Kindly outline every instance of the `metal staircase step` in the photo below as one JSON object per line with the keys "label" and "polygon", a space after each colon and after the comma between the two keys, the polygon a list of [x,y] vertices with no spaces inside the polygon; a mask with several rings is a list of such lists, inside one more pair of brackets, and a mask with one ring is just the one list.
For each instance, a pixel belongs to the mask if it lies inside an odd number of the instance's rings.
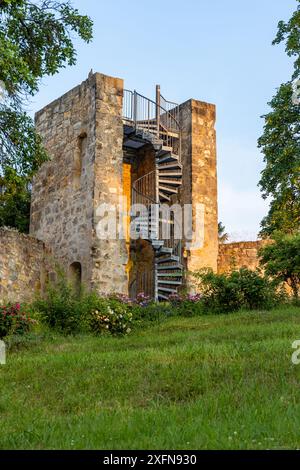
{"label": "metal staircase step", "polygon": [[[159,271],[164,270],[176,270],[174,269],[182,270],[183,268],[183,266],[182,265],[178,263],[179,264],[173,265],[161,266],[157,266],[157,270]],[[163,273],[158,273],[161,274],[165,274]]]}
{"label": "metal staircase step", "polygon": [[159,189],[161,193],[163,191],[168,193],[171,194],[176,194],[178,192],[177,188],[170,187],[159,185]]}
{"label": "metal staircase step", "polygon": [[169,301],[169,297],[164,295],[160,293],[158,293],[158,299],[161,300]]}
{"label": "metal staircase step", "polygon": [[147,122],[137,122],[136,125],[137,129],[146,129],[157,130],[157,126],[155,124],[151,124]]}
{"label": "metal staircase step", "polygon": [[172,178],[167,179],[165,178],[159,177],[159,184],[163,184],[174,185],[180,186],[181,185],[181,181],[177,179],[178,180],[174,179],[170,179]]}
{"label": "metal staircase step", "polygon": [[157,276],[160,277],[168,277],[168,278],[172,277],[176,278],[177,277],[182,277],[183,275],[183,270],[180,268],[172,266],[173,269],[174,267],[174,272],[169,272],[172,270],[170,270],[167,272],[157,272]]}
{"label": "metal staircase step", "polygon": [[158,156],[156,157],[160,157],[170,153],[172,153],[173,149],[172,147],[168,147],[163,145],[159,151],[158,151],[156,155]]}
{"label": "metal staircase step", "polygon": [[177,155],[169,153],[166,154],[158,159],[158,163],[160,164],[164,162],[177,161],[178,163],[179,157]]}
{"label": "metal staircase step", "polygon": [[167,247],[165,247],[163,246],[160,251],[160,253],[167,254],[172,254],[173,250],[173,248]]}
{"label": "metal staircase step", "polygon": [[177,291],[178,290],[169,288],[163,287],[158,287],[159,292],[160,291],[172,293],[177,293]]}
{"label": "metal staircase step", "polygon": [[171,255],[169,256],[173,255],[173,250],[171,247],[170,249],[168,248],[161,247],[160,251],[157,253],[157,257],[165,256],[167,255]]}
{"label": "metal staircase step", "polygon": [[160,168],[158,172],[160,177],[168,177],[168,176],[173,178],[175,177],[182,178],[182,171],[178,171],[178,170],[173,171],[166,169],[168,170],[162,170]]}
{"label": "metal staircase step", "polygon": [[176,261],[179,262],[179,257],[174,255],[171,255],[171,256],[164,258],[159,258],[157,259],[157,263],[161,264],[164,263],[172,261]]}
{"label": "metal staircase step", "polygon": [[161,284],[166,285],[181,285],[182,283],[182,281],[178,281],[164,280],[158,280],[158,285],[160,286]]}
{"label": "metal staircase step", "polygon": [[178,169],[182,170],[182,165],[178,160],[166,163],[159,163],[158,165],[158,169],[161,170],[166,170],[174,168],[180,168]]}
{"label": "metal staircase step", "polygon": [[159,192],[159,195],[160,199],[164,199],[170,202],[171,200],[171,198],[163,193]]}
{"label": "metal staircase step", "polygon": [[153,239],[153,244],[158,245],[161,247],[163,246],[165,242],[162,240],[157,239]]}

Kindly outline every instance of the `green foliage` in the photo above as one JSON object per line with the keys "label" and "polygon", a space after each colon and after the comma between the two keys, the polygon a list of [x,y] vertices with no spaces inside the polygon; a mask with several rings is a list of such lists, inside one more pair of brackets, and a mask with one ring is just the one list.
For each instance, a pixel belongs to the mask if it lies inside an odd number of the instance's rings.
{"label": "green foliage", "polygon": [[276,291],[276,284],[258,271],[252,271],[242,267],[241,269],[230,273],[218,274],[214,273],[211,269],[202,270],[194,274],[200,285],[203,296],[202,301],[203,307],[203,311],[207,313],[227,313],[243,309],[268,309],[273,307],[279,300],[279,296]]}
{"label": "green foliage", "polygon": [[79,331],[82,329],[83,319],[90,304],[88,299],[82,294],[78,298],[78,294],[72,284],[68,282],[63,273],[58,272],[57,281],[54,283],[49,283],[46,289],[45,296],[37,299],[33,304],[33,308],[40,313],[41,321],[51,328],[58,330],[65,333],[74,333]]}
{"label": "green foliage", "polygon": [[[293,102],[292,79],[279,87],[276,94],[269,104],[271,112],[263,116],[265,121],[264,132],[258,141],[258,145],[264,155],[265,166],[259,184],[264,198],[271,197],[271,203],[269,212],[262,222],[261,235],[270,235],[279,230],[289,234],[300,229],[300,105]],[[299,0],[297,0],[298,6],[292,17],[287,23],[280,21],[278,25],[278,32],[273,44],[285,42],[286,52],[290,57],[295,57],[293,79],[300,77],[300,9]]]}
{"label": "green foliage", "polygon": [[42,163],[47,160],[47,154],[42,146],[40,137],[36,134],[32,120],[15,105],[8,106],[7,104],[3,105],[0,99],[0,207],[0,226],[9,226],[17,229],[21,232],[29,232],[30,200],[31,196],[30,189],[31,181],[32,177]]}
{"label": "green foliage", "polygon": [[171,304],[173,315],[177,315],[187,317],[191,317],[203,314],[203,309],[202,294],[198,293],[191,294],[187,293],[181,293],[179,294],[173,294],[169,296],[169,300]]}
{"label": "green foliage", "polygon": [[94,292],[85,292],[82,287],[80,294],[72,283],[68,281],[62,270],[57,270],[57,280],[53,283],[49,283],[44,296],[37,299],[32,305],[32,309],[38,312],[42,322],[50,328],[61,332],[67,334],[91,331],[98,334],[105,332],[112,334],[128,334],[131,329],[132,314],[128,305],[115,298],[106,298],[100,297]]}
{"label": "green foliage", "polygon": [[300,228],[300,143],[299,139],[300,131],[300,106],[292,103],[292,86],[290,82],[281,86],[275,96],[269,104],[273,110],[270,113],[264,116],[265,120],[264,133],[258,141],[258,146],[263,150],[265,166],[259,184],[263,193],[264,198],[271,197],[271,203],[270,210],[266,218],[262,222],[262,234],[269,235],[275,231],[280,230],[291,233]]}
{"label": "green foliage", "polygon": [[226,233],[226,229],[222,222],[219,222],[218,225],[218,233],[219,243],[224,243],[228,241],[229,237],[228,233]]}
{"label": "green foliage", "polygon": [[0,78],[9,94],[25,93],[34,94],[38,89],[39,81],[43,76],[56,74],[60,68],[76,64],[76,52],[72,40],[71,33],[77,33],[84,41],[89,42],[92,38],[92,21],[86,16],[80,15],[77,9],[73,8],[69,2],[46,0],[35,1],[25,0],[11,0],[0,4]]}
{"label": "green foliage", "polygon": [[29,332],[31,327],[36,323],[30,316],[29,314],[24,311],[20,304],[10,305],[3,306],[0,307],[0,338],[3,338],[9,335],[23,335]]}
{"label": "green foliage", "polygon": [[1,418],[0,435],[1,449],[45,450],[50,449],[192,449],[299,449],[300,368],[291,364],[292,341],[298,338],[300,315],[300,309],[289,306],[269,312],[244,312],[236,315],[202,316],[190,318],[169,318],[162,324],[154,324],[145,331],[139,330],[121,340],[111,336],[98,337],[93,335],[63,336],[53,333],[14,349],[14,344],[8,353],[8,366],[0,367],[0,391]]}
{"label": "green foliage", "polygon": [[176,315],[176,309],[172,308],[172,306],[169,302],[159,303],[155,302],[151,302],[145,306],[137,304],[132,306],[131,310],[133,314],[133,320],[141,325],[141,324],[145,324],[149,322],[157,322],[162,321],[172,316]]}
{"label": "green foliage", "polygon": [[25,178],[18,176],[15,170],[9,167],[6,167],[3,177],[0,176],[0,188],[2,188],[0,192],[0,226],[3,226],[16,228],[21,232],[28,233],[29,229],[30,205],[30,200],[31,196],[29,186]]}
{"label": "green foliage", "polygon": [[[288,22],[280,21],[278,24],[278,30],[277,35],[272,44],[279,44],[285,41],[285,51],[289,57],[295,57],[294,68],[294,73],[293,78],[299,77],[300,73],[300,5],[298,5],[296,10],[293,14],[291,18]],[[296,0],[298,4],[300,4],[300,0]]]}
{"label": "green foliage", "polygon": [[186,299],[181,302],[177,304],[175,313],[180,316],[187,317],[191,317],[201,315],[204,313],[204,303],[202,300],[197,302],[193,302],[187,299]]}
{"label": "green foliage", "polygon": [[293,235],[287,235],[278,233],[273,236],[274,243],[266,246],[260,250],[261,264],[264,266],[266,273],[272,276],[280,282],[286,282],[292,289],[295,299],[299,299],[300,281],[300,233]]}
{"label": "green foliage", "polygon": [[113,335],[125,335],[130,333],[132,328],[131,329],[133,315],[127,305],[115,299],[99,298],[96,304],[96,308],[90,313],[89,324],[91,331],[97,334],[105,333],[109,333]]}
{"label": "green foliage", "polygon": [[[40,137],[36,134],[33,121],[24,110],[28,97],[38,91],[40,81],[43,76],[55,74],[60,68],[76,64],[76,53],[71,34],[76,32],[84,41],[89,42],[92,37],[92,21],[86,16],[80,15],[77,9],[72,8],[68,2],[47,0],[34,1],[26,0],[2,0],[0,4],[0,172],[2,192],[6,196],[0,200],[0,212],[7,212],[7,217],[10,221],[9,225],[24,231],[28,224],[28,205],[29,191],[26,196],[26,202],[24,206],[24,190],[18,198],[17,193],[10,194],[16,185],[27,188],[33,176],[41,164],[47,160],[47,155],[42,145]],[[13,170],[16,182],[12,183],[12,173],[8,170]],[[0,224],[7,224],[0,216]]]}

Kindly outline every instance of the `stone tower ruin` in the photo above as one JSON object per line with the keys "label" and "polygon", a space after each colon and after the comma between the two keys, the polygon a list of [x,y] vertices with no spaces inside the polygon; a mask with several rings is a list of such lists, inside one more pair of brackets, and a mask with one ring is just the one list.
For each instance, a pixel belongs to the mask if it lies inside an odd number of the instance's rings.
{"label": "stone tower ruin", "polygon": [[[166,299],[190,281],[186,273],[208,266],[217,271],[218,241],[215,105],[191,99],[180,105],[165,100],[157,87],[155,100],[151,100],[136,92],[124,89],[123,80],[92,72],[87,80],[38,112],[36,116],[36,127],[51,158],[40,169],[33,182],[30,233],[49,247],[71,276],[102,294],[117,292],[134,296],[142,292],[160,300]],[[173,212],[161,212],[161,208],[175,205],[191,205],[193,229],[196,223],[196,206],[203,207],[203,244],[194,248],[176,233]],[[116,213],[116,227],[125,226],[124,235],[106,239],[99,237],[99,223],[119,206],[121,200],[126,202],[127,210]],[[132,205],[142,205],[147,211],[132,215],[128,211]]]}

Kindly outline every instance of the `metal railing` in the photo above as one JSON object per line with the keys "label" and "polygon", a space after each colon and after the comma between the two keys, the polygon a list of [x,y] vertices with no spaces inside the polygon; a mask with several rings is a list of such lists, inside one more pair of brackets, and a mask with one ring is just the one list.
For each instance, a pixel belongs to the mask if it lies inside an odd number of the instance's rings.
{"label": "metal railing", "polygon": [[135,204],[143,204],[147,207],[152,204],[157,202],[156,199],[156,188],[157,184],[156,179],[156,172],[155,170],[145,175],[144,175],[133,182],[132,203]]}
{"label": "metal railing", "polygon": [[[180,156],[180,135],[179,112],[179,106],[174,103],[166,101],[158,92],[156,102],[142,95],[135,91],[124,89],[123,102],[123,119],[128,125],[132,125],[137,129],[153,135],[163,142],[164,145],[168,147],[172,147],[174,154]],[[167,108],[163,107],[160,102],[161,98],[164,104],[166,104]]]}
{"label": "metal railing", "polygon": [[170,218],[166,218],[162,215],[159,220],[159,227],[158,231],[159,235],[159,239],[164,241],[164,247],[172,248],[172,254],[179,257],[179,263],[182,259],[182,229],[179,224],[174,217],[172,212],[169,217]]}
{"label": "metal railing", "polygon": [[163,95],[160,94],[160,104],[161,108],[167,110],[168,113],[173,116],[175,121],[179,123],[180,121],[179,109],[179,105],[177,103],[166,100],[163,96]]}
{"label": "metal railing", "polygon": [[131,238],[135,239],[139,238],[148,239],[146,240],[157,238],[157,229],[155,223],[155,208],[158,207],[156,197],[156,172],[155,170],[139,178],[133,182],[132,189],[132,206],[137,213],[131,214]]}

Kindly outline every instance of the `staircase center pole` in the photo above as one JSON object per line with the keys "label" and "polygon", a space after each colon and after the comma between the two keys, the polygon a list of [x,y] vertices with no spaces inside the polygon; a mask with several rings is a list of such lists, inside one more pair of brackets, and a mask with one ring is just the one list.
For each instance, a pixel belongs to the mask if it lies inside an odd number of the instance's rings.
{"label": "staircase center pole", "polygon": [[[160,210],[159,189],[159,178],[158,163],[158,159],[156,159],[155,168],[155,179],[156,201],[155,216],[155,220],[157,235],[156,235],[159,240],[159,221],[160,213],[159,208]],[[156,85],[156,116],[157,136],[158,140],[160,137],[160,85]],[[155,301],[158,301],[158,277],[157,260],[155,256],[154,265],[154,297]]]}
{"label": "staircase center pole", "polygon": [[157,131],[157,135],[159,139],[160,129],[160,85],[156,85],[156,117]]}

